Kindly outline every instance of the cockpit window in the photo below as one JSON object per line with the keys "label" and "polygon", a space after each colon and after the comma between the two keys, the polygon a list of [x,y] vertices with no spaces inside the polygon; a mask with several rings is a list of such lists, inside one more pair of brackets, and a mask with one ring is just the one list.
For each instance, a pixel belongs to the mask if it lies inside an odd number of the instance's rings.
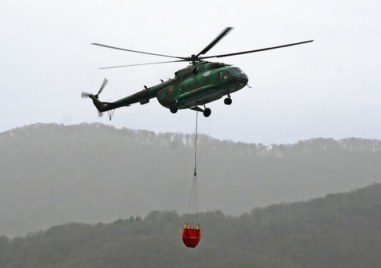
{"label": "cockpit window", "polygon": [[238,68],[232,68],[228,71],[232,74],[235,75],[242,74],[242,71]]}
{"label": "cockpit window", "polygon": [[230,73],[226,71],[223,71],[219,73],[219,76],[221,80],[226,80],[232,77],[231,73]]}

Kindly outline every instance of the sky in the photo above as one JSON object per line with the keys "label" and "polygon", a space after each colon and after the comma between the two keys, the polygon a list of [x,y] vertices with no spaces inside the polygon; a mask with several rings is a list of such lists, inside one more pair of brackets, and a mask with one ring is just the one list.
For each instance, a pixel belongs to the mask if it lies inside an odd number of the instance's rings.
{"label": "sky", "polygon": [[319,137],[339,139],[349,137],[381,139],[381,89],[380,85],[381,55],[381,2],[373,0],[336,0],[267,0],[205,1],[163,0],[159,1],[111,0],[1,0],[0,5],[0,132],[35,123],[57,123],[66,125],[99,122],[120,128],[143,129],[156,132],[194,133],[195,111],[181,110],[174,115],[154,99],[144,106],[139,104],[116,110],[112,122],[105,116],[99,118],[90,100],[79,98],[82,91],[97,92],[104,78],[110,81],[99,99],[106,101],[119,99],[143,89],[144,85],[152,86],[174,76],[174,72],[188,65],[181,63],[103,70],[98,67],[156,61],[164,58],[131,53],[93,46],[92,42],[155,53],[185,56],[198,53],[227,26],[235,28],[206,55],[210,55],[248,50],[314,39],[313,43],[275,50],[214,60],[238,66],[249,76],[249,86],[232,95],[233,105],[225,106],[222,99],[208,105],[213,111],[209,118],[199,117],[199,131],[219,139],[266,144],[292,143],[302,140]]}

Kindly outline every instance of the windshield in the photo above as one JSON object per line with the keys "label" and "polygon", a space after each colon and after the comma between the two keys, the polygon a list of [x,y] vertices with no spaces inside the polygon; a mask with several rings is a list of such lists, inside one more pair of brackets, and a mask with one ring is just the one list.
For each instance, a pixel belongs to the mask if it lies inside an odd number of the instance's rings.
{"label": "windshield", "polygon": [[238,68],[232,68],[228,70],[230,71],[229,72],[234,75],[238,75],[244,73]]}

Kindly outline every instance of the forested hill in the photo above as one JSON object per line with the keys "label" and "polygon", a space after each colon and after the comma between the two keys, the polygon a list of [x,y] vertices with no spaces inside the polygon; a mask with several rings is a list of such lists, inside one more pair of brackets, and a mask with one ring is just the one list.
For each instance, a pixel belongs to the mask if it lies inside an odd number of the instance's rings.
{"label": "forested hill", "polygon": [[69,224],[53,227],[49,230],[10,240],[5,237],[0,238],[0,265],[5,268],[15,267],[44,268],[126,267],[245,267],[286,268],[297,267],[322,268],[338,268],[379,267],[381,260],[381,184],[375,184],[368,187],[348,193],[340,194],[331,194],[325,197],[298,203],[275,205],[264,208],[257,208],[238,217],[226,216],[221,212],[202,213],[199,218],[203,233],[203,237],[197,249],[188,249],[183,246],[180,236],[182,225],[189,215],[181,216],[175,212],[152,212],[143,219],[132,217],[127,220],[119,220],[109,224]]}
{"label": "forested hill", "polygon": [[[11,236],[25,234],[68,222],[111,222],[119,218],[127,218],[132,215],[139,215],[143,217],[153,210],[175,210],[184,213],[187,209],[193,171],[194,135],[168,133],[156,134],[152,132],[118,129],[100,124],[85,124],[70,126],[51,124],[36,124],[0,133],[0,205],[1,209],[0,234]],[[348,191],[381,181],[381,140],[347,139],[340,140],[324,139],[312,139],[288,145],[269,145],[237,143],[217,140],[202,134],[199,138],[198,154],[199,208],[203,211],[220,210],[230,215],[238,215],[255,207],[277,203],[304,200],[334,192]]]}

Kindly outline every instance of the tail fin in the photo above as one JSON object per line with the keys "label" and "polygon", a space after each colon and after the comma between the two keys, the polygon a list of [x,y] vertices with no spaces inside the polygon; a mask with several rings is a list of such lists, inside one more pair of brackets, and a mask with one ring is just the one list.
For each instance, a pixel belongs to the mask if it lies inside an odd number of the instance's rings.
{"label": "tail fin", "polygon": [[94,105],[100,113],[110,110],[109,108],[110,108],[108,103],[99,101],[97,97],[97,96],[92,95],[90,96],[89,96],[92,100],[94,104]]}

